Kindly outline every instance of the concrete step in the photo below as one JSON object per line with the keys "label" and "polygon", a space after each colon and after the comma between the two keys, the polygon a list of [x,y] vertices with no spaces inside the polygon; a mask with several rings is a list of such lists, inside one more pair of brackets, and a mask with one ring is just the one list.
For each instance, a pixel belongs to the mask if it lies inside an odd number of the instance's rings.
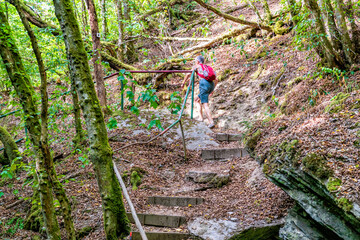
{"label": "concrete step", "polygon": [[[140,221],[142,225],[154,226],[163,227],[177,228],[178,227],[185,223],[186,223],[186,218],[182,216],[172,216],[166,215],[146,214],[137,214]],[[135,222],[131,214],[132,213],[127,213],[127,215],[131,223],[135,223]]]}
{"label": "concrete step", "polygon": [[203,160],[219,160],[230,159],[238,157],[244,157],[249,155],[248,152],[244,149],[238,148],[234,148],[232,149],[203,149],[201,152],[201,156]]}
{"label": "concrete step", "polygon": [[[199,239],[201,239],[197,237],[189,234],[183,233],[165,232],[146,232],[146,237],[147,235],[148,240],[184,240],[193,239],[191,240]],[[142,239],[139,232],[133,232],[132,235],[133,236],[132,240],[142,240]]]}
{"label": "concrete step", "polygon": [[231,134],[221,133],[217,133],[215,136],[216,140],[221,141],[231,142],[238,141],[242,140],[242,135],[240,134]]}
{"label": "concrete step", "polygon": [[183,197],[168,197],[154,196],[152,197],[148,197],[148,201],[150,204],[168,206],[187,206],[191,204],[192,205],[198,205],[203,203],[204,201],[204,199],[203,198]]}

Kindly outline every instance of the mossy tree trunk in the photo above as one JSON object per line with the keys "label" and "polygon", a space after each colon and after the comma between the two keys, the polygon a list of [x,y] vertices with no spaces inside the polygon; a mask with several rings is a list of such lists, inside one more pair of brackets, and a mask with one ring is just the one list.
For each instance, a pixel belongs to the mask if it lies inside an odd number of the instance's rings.
{"label": "mossy tree trunk", "polygon": [[[97,95],[99,99],[101,105],[104,112],[105,113],[107,109],[106,92],[104,80],[103,71],[101,64],[101,60],[100,49],[101,49],[99,32],[98,21],[95,5],[94,0],[85,0],[87,5],[90,21],[91,32],[93,43],[93,56],[92,60],[93,60],[94,73],[96,84]],[[103,21],[103,31],[106,30],[106,20],[105,23]],[[105,5],[105,1],[101,3]],[[105,14],[102,18],[106,18]]]}
{"label": "mossy tree trunk", "polygon": [[19,153],[18,148],[14,140],[9,133],[5,128],[0,126],[0,140],[3,144],[4,145],[4,149],[6,156],[6,158],[4,162],[0,162],[2,164],[6,165],[10,165],[14,159],[15,161],[15,159],[20,156]]}
{"label": "mossy tree trunk", "polygon": [[247,0],[247,2],[256,14],[258,18],[258,22],[262,22],[263,20],[260,13],[257,8],[254,4],[252,0]]}
{"label": "mossy tree trunk", "polygon": [[118,57],[123,63],[124,59],[124,29],[123,18],[124,20],[122,4],[120,0],[116,0],[117,13],[118,29],[118,44],[117,42],[118,50]]}
{"label": "mossy tree trunk", "polygon": [[345,53],[346,59],[347,61],[350,65],[354,63],[355,53],[350,37],[349,32],[345,18],[345,15],[343,10],[344,4],[343,0],[335,0],[335,13],[337,21],[337,24],[340,30],[341,34],[341,41],[343,46],[343,50]]}
{"label": "mossy tree trunk", "polygon": [[81,10],[82,22],[82,26],[83,34],[86,38],[88,34],[88,33],[86,29],[87,29],[88,22],[87,17],[87,12],[85,2],[84,0],[81,0],[81,6],[82,12]]}
{"label": "mossy tree trunk", "polygon": [[325,12],[324,17],[327,21],[328,29],[329,27],[330,38],[333,45],[335,49],[342,49],[341,40],[340,42],[341,37],[336,25],[335,17],[335,13],[330,1],[331,0],[323,0],[322,8],[323,8]]}
{"label": "mossy tree trunk", "polygon": [[19,2],[21,0],[14,0],[16,8],[23,24],[29,36],[34,53],[36,57],[39,69],[41,81],[40,91],[41,93],[41,112],[40,116],[41,118],[41,139],[40,139],[43,149],[47,149],[44,152],[46,165],[45,166],[53,187],[54,192],[56,197],[59,201],[61,208],[62,215],[64,219],[65,227],[68,235],[68,239],[75,240],[76,238],[74,226],[73,221],[71,214],[71,207],[69,201],[61,184],[58,179],[54,166],[53,159],[50,153],[48,143],[48,104],[47,81],[47,77],[43,61],[36,37],[30,25],[22,11]]}
{"label": "mossy tree trunk", "polygon": [[127,236],[130,230],[128,221],[122,199],[121,189],[114,173],[112,162],[112,150],[109,144],[104,119],[91,76],[86,53],[80,33],[79,27],[74,16],[74,13],[69,0],[53,0],[55,7],[55,12],[60,24],[63,33],[71,74],[74,79],[80,102],[83,112],[87,127],[88,136],[90,144],[90,159],[93,163],[97,178],[100,194],[102,198],[102,205],[105,231],[107,239],[118,239]]}
{"label": "mossy tree trunk", "polygon": [[[354,7],[350,7],[349,12],[350,10],[350,13],[347,18],[350,23],[351,28],[352,42],[354,46],[355,50],[356,53],[360,54],[360,27],[356,24],[355,19],[355,12]],[[348,3],[350,6],[354,6],[352,0],[349,0]]]}
{"label": "mossy tree trunk", "polygon": [[305,0],[305,2],[308,8],[312,13],[315,19],[315,22],[317,30],[317,36],[318,34],[321,40],[321,48],[319,52],[320,56],[324,58],[325,58],[327,66],[329,67],[337,67],[343,69],[345,68],[345,64],[341,57],[340,56],[334,49],[331,43],[326,36],[328,36],[327,35],[322,17],[321,11],[317,2],[318,1],[312,0]]}
{"label": "mossy tree trunk", "polygon": [[[125,44],[125,48],[127,61],[128,63],[132,63],[136,61],[137,61],[137,56],[135,50],[134,42],[132,41],[130,41]],[[124,20],[127,21],[127,24],[131,24],[131,20],[129,4],[129,0],[122,0]],[[132,37],[132,29],[128,30],[128,37]]]}
{"label": "mossy tree trunk", "polygon": [[[106,6],[106,2],[105,0],[101,0],[101,7],[102,23],[102,39],[105,41],[107,37],[108,31],[107,25]],[[93,5],[95,6],[94,2]],[[97,20],[97,17],[96,18]]]}
{"label": "mossy tree trunk", "polygon": [[296,9],[296,4],[297,4],[295,0],[286,0],[286,2],[290,10],[291,19],[293,23],[294,27],[297,23],[297,22],[295,18],[296,14],[297,16]]}
{"label": "mossy tree trunk", "polygon": [[78,95],[75,88],[75,83],[72,77],[71,78],[71,90],[73,105],[73,109],[74,119],[76,134],[73,140],[73,142],[75,145],[76,150],[77,148],[81,149],[83,144],[85,140],[84,132],[82,127],[81,118],[80,106],[79,104]]}
{"label": "mossy tree trunk", "polygon": [[17,93],[23,108],[25,119],[25,125],[29,132],[31,141],[33,145],[34,149],[38,156],[36,163],[36,170],[38,175],[40,196],[45,225],[48,239],[60,239],[60,229],[55,214],[50,177],[47,169],[52,166],[47,166],[50,160],[51,156],[48,146],[42,142],[40,121],[37,112],[36,101],[34,97],[35,93],[34,89],[31,84],[30,80],[25,70],[18,50],[15,44],[15,40],[11,34],[11,29],[7,20],[3,12],[2,6],[0,4],[0,53],[10,79]]}
{"label": "mossy tree trunk", "polygon": [[266,21],[264,22],[269,23],[270,23],[272,19],[272,15],[268,4],[267,0],[261,0],[261,3],[263,7],[265,15]]}

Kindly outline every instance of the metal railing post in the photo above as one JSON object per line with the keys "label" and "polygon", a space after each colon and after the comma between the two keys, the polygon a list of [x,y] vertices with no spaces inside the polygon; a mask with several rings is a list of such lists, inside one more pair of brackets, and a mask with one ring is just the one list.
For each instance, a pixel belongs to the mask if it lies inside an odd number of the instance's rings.
{"label": "metal railing post", "polygon": [[184,149],[184,159],[186,162],[187,158],[187,154],[186,145],[185,139],[184,132],[181,119],[180,118],[179,125],[180,123],[180,128],[182,136],[182,140]]}
{"label": "metal railing post", "polygon": [[121,82],[121,110],[124,110],[124,96],[123,91],[124,87],[123,80],[119,81]]}
{"label": "metal railing post", "polygon": [[191,119],[193,119],[193,115],[194,101],[194,81],[195,71],[193,71],[191,75],[191,86],[192,90],[191,105]]}

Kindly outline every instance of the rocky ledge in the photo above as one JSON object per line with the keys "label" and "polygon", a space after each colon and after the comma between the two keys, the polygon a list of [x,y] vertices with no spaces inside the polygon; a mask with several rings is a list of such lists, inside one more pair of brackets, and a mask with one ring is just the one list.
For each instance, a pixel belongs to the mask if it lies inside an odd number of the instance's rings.
{"label": "rocky ledge", "polygon": [[280,238],[293,240],[300,239],[347,239],[351,240],[356,239],[360,239],[360,208],[356,201],[351,201],[343,197],[337,196],[337,189],[340,184],[339,180],[334,177],[334,170],[329,167],[326,156],[315,153],[308,153],[304,155],[299,146],[299,140],[295,139],[276,144],[268,151],[265,154],[257,152],[255,147],[260,140],[261,133],[258,129],[248,136],[245,140],[245,144],[249,153],[262,164],[263,170],[267,178],[285,191],[290,197],[296,201],[296,206],[289,213],[285,220],[285,224],[280,230]]}

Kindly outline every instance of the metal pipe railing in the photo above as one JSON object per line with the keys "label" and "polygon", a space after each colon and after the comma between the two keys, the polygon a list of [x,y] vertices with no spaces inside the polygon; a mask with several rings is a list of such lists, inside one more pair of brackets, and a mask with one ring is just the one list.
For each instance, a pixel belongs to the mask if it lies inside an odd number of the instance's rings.
{"label": "metal pipe railing", "polygon": [[[174,122],[168,127],[157,135],[147,141],[143,142],[138,142],[129,144],[114,150],[115,152],[126,148],[134,145],[147,144],[151,142],[164,134],[168,131],[174,126],[178,123],[179,123],[183,114],[186,104],[189,92],[190,92],[190,88],[194,93],[194,83],[195,71],[192,71],[189,84],[186,93],[178,119]],[[183,135],[183,141],[185,153],[184,154],[186,160],[186,147],[184,137]],[[192,95],[192,106],[193,104],[193,93]]]}

